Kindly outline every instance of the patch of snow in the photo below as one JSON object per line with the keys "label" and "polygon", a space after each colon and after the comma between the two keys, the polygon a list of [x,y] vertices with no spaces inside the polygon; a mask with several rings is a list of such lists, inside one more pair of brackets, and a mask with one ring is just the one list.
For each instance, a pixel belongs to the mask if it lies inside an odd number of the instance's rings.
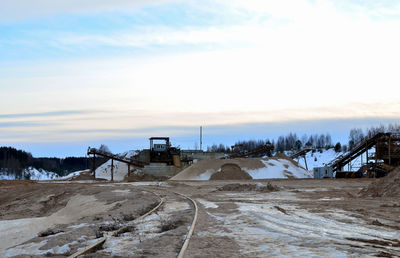
{"label": "patch of snow", "polygon": [[281,178],[292,178],[290,177],[299,178],[311,178],[312,174],[306,170],[300,167],[296,166],[291,162],[285,159],[279,159],[277,160],[271,159],[267,160],[262,160],[265,166],[264,168],[255,169],[251,170],[246,168],[242,168],[254,179],[258,179]]}
{"label": "patch of snow", "polygon": [[207,170],[203,173],[199,175],[199,176],[192,179],[193,180],[209,180],[211,176],[215,173],[215,171],[211,169]]}
{"label": "patch of snow", "polygon": [[60,179],[67,179],[78,176],[82,173],[87,172],[91,171],[89,170],[91,169],[85,169],[87,170],[83,170],[72,172],[67,175],[63,177],[58,178]]}
{"label": "patch of snow", "polygon": [[33,255],[46,256],[50,254],[61,255],[67,255],[70,251],[71,250],[70,246],[75,244],[79,242],[75,241],[65,244],[61,246],[56,246],[49,249],[43,249],[42,247],[47,244],[47,240],[43,240],[43,241],[36,243],[38,242],[33,242],[21,245],[5,250],[0,251],[0,255],[4,255],[3,257],[19,256],[24,255]]}
{"label": "patch of snow", "polygon": [[[339,156],[343,154],[343,152],[337,152],[332,148],[327,150],[322,150],[322,153],[318,151],[314,152],[314,153],[311,151],[307,153],[305,157],[306,159],[307,165],[309,170],[313,170],[314,167],[322,167],[326,165],[332,161]],[[304,167],[306,167],[305,164],[304,157],[299,157],[295,159],[298,163]]]}
{"label": "patch of snow", "polygon": [[165,202],[164,211],[167,212],[182,211],[185,210],[190,209],[190,205],[188,203],[184,202],[167,202],[166,204]]}
{"label": "patch of snow", "polygon": [[86,235],[84,235],[80,236],[77,240],[77,242],[82,243],[80,242],[86,241],[87,237]]}
{"label": "patch of snow", "polygon": [[[116,181],[120,181],[124,180],[125,176],[127,176],[128,172],[128,165],[125,163],[117,161],[114,161],[113,178]],[[103,164],[99,167],[96,170],[95,175],[96,173],[96,178],[101,178],[109,180],[111,180],[111,160],[109,160]]]}
{"label": "patch of snow", "polygon": [[0,180],[14,180],[16,179],[15,176],[16,175],[10,174],[0,173]]}
{"label": "patch of snow", "polygon": [[119,189],[115,190],[114,190],[111,192],[123,194],[127,195],[128,194],[132,192],[128,189],[123,190]]}
{"label": "patch of snow", "polygon": [[332,198],[326,197],[322,198],[319,199],[317,200],[328,201],[343,200],[343,199],[344,198]]}
{"label": "patch of snow", "polygon": [[55,179],[59,178],[58,174],[41,169],[38,169],[30,167],[29,168],[24,170],[24,175],[28,177],[31,180],[48,180]]}
{"label": "patch of snow", "polygon": [[112,185],[122,184],[120,185],[126,184],[134,186],[162,186],[163,184],[162,182],[158,182],[154,181],[152,182],[137,182],[121,183],[114,184]]}
{"label": "patch of snow", "polygon": [[[128,173],[128,166],[126,163],[114,160],[113,165],[114,163],[114,167],[113,172],[114,172],[113,179],[116,181],[122,181]],[[96,169],[95,174],[96,172],[96,178],[101,178],[109,180],[111,180],[111,163],[112,163],[111,159],[106,162]],[[131,150],[117,155],[120,157],[123,158],[130,158],[139,153],[135,150]],[[132,165],[130,169],[133,169]]]}
{"label": "patch of snow", "polygon": [[68,228],[75,229],[81,228],[90,225],[87,223],[83,223],[76,225],[72,225],[68,226]]}
{"label": "patch of snow", "polygon": [[210,208],[217,208],[220,207],[213,202],[207,201],[203,199],[195,199],[199,202],[207,209]]}

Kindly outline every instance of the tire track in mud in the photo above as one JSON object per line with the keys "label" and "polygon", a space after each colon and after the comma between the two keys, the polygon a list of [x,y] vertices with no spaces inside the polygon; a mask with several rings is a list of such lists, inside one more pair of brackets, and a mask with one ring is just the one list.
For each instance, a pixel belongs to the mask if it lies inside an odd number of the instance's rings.
{"label": "tire track in mud", "polygon": [[[177,253],[176,257],[179,258],[183,258],[185,253],[188,249],[191,238],[195,229],[196,224],[198,217],[198,206],[195,200],[185,194],[174,191],[172,191],[165,189],[158,189],[156,190],[161,190],[164,194],[167,193],[176,195],[192,204],[191,205],[194,213],[193,218],[191,222],[187,232],[185,235],[184,240],[181,246],[179,251]],[[166,204],[166,203],[167,202],[163,203]]]}
{"label": "tire track in mud", "polygon": [[180,258],[184,257],[184,255],[189,245],[190,240],[194,230],[198,215],[198,210],[197,203],[191,198],[183,194],[177,192],[171,191],[164,189],[151,189],[153,190],[143,189],[141,186],[140,190],[148,192],[153,194],[157,196],[160,200],[156,207],[147,212],[143,215],[130,222],[126,225],[116,230],[107,233],[107,236],[104,236],[94,243],[78,252],[68,257],[74,258],[85,254],[89,252],[102,247],[107,241],[114,237],[118,237],[119,235],[130,231],[130,227],[131,228],[135,226],[140,225],[144,227],[146,223],[151,223],[151,222],[144,220],[151,215],[159,212],[161,207],[164,207],[168,205],[172,206],[177,203],[176,196],[178,196],[178,198],[190,203],[188,206],[192,209],[194,214],[190,225],[184,235],[184,239],[182,244],[177,252],[176,257]]}
{"label": "tire track in mud", "polygon": [[91,250],[103,245],[109,236],[116,236],[122,232],[126,232],[126,231],[133,223],[133,222],[141,220],[148,216],[160,208],[164,202],[164,199],[154,192],[146,190],[143,190],[151,193],[157,196],[160,200],[157,206],[152,209],[126,225],[123,227],[117,230],[108,233],[108,237],[101,237],[99,240],[89,246],[85,248],[80,251],[68,256],[68,258],[75,258],[88,252]]}
{"label": "tire track in mud", "polygon": [[190,227],[187,235],[180,251],[177,257],[179,258],[183,258],[186,251],[189,245],[189,244],[191,237],[193,234],[197,220],[198,214],[198,207],[196,202],[191,198],[183,194],[176,192],[174,192],[174,193],[184,197],[190,201],[192,203],[195,210],[195,213]]}

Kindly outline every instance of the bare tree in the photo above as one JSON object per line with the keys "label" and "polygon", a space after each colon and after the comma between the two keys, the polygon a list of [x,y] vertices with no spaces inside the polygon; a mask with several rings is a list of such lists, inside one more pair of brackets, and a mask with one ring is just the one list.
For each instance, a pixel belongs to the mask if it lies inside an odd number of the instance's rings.
{"label": "bare tree", "polygon": [[110,149],[105,144],[101,144],[99,148],[99,151],[107,153],[111,153]]}
{"label": "bare tree", "polygon": [[353,149],[355,145],[356,145],[363,140],[364,140],[365,137],[362,131],[362,129],[358,128],[354,128],[350,130],[349,139],[349,148],[352,149]]}

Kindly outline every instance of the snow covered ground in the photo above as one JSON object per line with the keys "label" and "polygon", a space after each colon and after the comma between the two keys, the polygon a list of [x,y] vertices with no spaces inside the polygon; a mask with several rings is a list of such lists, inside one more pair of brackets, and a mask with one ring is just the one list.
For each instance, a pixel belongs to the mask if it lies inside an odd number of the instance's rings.
{"label": "snow covered ground", "polygon": [[[390,243],[399,240],[399,231],[394,228],[378,226],[370,221],[374,219],[358,213],[359,209],[352,211],[342,209],[341,200],[347,198],[330,198],[326,188],[303,188],[299,186],[308,186],[305,180],[298,184],[298,190],[315,192],[314,198],[305,197],[290,191],[283,190],[269,193],[243,192],[233,192],[225,193],[217,192],[217,196],[208,195],[201,199],[195,199],[203,205],[207,214],[216,221],[213,227],[208,228],[204,231],[197,230],[197,236],[206,236],[211,238],[224,237],[233,238],[239,246],[242,257],[375,257],[385,253],[398,257],[400,253],[400,247]],[[236,205],[237,209],[223,208],[228,200]],[[323,201],[333,202],[337,200],[337,204],[331,204],[329,208],[324,207]],[[311,210],[310,205],[314,205],[321,208]]]}
{"label": "snow covered ground", "polygon": [[[306,158],[308,167],[309,170],[313,170],[314,167],[321,167],[326,165],[332,161],[339,156],[343,154],[343,152],[337,152],[336,153],[334,149],[330,149],[326,150],[323,150],[322,153],[318,151],[314,152],[314,153],[311,151],[306,154]],[[305,167],[305,162],[303,157],[298,157],[300,158],[294,159],[299,162],[299,164]]]}
{"label": "snow covered ground", "polygon": [[[22,174],[26,179],[35,180],[48,180],[55,179],[59,178],[58,174],[41,169],[38,169],[30,167],[26,169],[25,169]],[[16,174],[8,174],[5,172],[0,172],[0,180],[15,180],[17,179],[15,175]]]}
{"label": "snow covered ground", "polygon": [[[250,256],[256,256],[268,253],[274,257],[282,256],[287,257],[346,257],[354,251],[352,247],[349,247],[349,239],[353,238],[370,240],[377,239],[397,239],[399,233],[394,230],[383,231],[373,226],[366,225],[363,221],[350,217],[344,210],[336,210],[332,212],[334,216],[327,214],[312,213],[292,205],[284,205],[279,202],[279,206],[289,214],[287,215],[276,209],[276,203],[265,203],[261,204],[247,203],[237,203],[239,214],[234,214],[219,218],[230,231],[212,232],[216,235],[220,235],[232,237],[238,242],[244,254]],[[364,255],[368,256],[371,252],[370,248],[366,247],[365,250],[361,249],[357,251]],[[393,247],[392,252],[398,252],[399,248]],[[351,222],[343,222],[344,218]],[[207,213],[211,214],[211,210]]]}

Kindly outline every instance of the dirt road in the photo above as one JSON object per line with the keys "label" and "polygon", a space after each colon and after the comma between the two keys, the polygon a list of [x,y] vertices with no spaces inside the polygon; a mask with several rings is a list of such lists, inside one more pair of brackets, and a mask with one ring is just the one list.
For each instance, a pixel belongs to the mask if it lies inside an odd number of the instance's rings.
{"label": "dirt road", "polygon": [[[183,197],[172,192],[179,192],[191,197],[197,202],[199,209],[198,220],[185,257],[254,257],[277,256],[299,257],[310,256],[400,256],[400,198],[366,197],[361,198],[357,193],[374,179],[312,180],[281,180],[161,182],[145,183],[44,183],[2,183],[0,190],[0,257],[65,256],[73,253],[92,243],[109,232],[130,224],[127,231],[115,236],[109,236],[101,248],[85,256],[154,257],[175,257],[179,251],[185,238],[194,215],[193,205]],[[166,201],[158,211],[142,220],[134,220],[156,205],[162,197]]]}

